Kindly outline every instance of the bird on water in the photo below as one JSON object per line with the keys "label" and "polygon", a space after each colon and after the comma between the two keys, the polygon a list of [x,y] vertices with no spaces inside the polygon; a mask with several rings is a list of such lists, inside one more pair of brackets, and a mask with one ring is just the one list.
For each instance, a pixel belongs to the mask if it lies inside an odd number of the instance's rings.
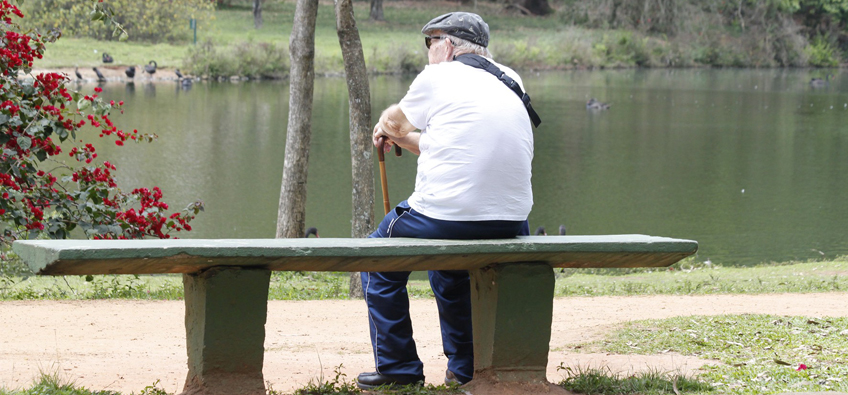
{"label": "bird on water", "polygon": [[586,109],[589,110],[606,110],[610,108],[612,104],[604,103],[599,101],[594,98],[591,98],[586,104]]}
{"label": "bird on water", "polygon": [[151,75],[151,76],[156,72],[158,65],[156,61],[151,60],[148,64],[144,66],[144,71]]}
{"label": "bird on water", "polygon": [[97,76],[98,81],[101,82],[106,81],[106,79],[104,75],[95,67],[91,69],[94,71]]}

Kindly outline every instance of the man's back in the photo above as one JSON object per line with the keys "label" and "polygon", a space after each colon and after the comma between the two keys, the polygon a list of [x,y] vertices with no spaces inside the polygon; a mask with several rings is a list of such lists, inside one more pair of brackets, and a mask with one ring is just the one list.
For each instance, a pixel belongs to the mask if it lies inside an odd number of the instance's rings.
{"label": "man's back", "polygon": [[[519,98],[502,83],[489,73],[457,62],[445,62],[435,65],[429,65],[415,80],[400,105],[412,125],[422,130],[420,145],[421,152],[415,191],[409,200],[411,206],[426,215],[440,219],[475,221],[488,220],[525,220],[532,206],[532,193],[530,185],[530,166],[533,155],[533,137],[529,118]],[[496,65],[517,81],[522,81],[515,72],[501,65]]]}

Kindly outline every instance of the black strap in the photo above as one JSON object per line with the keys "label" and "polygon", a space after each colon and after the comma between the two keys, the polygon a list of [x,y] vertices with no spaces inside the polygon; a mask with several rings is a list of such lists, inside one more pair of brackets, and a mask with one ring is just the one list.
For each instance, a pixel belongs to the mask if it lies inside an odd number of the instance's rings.
{"label": "black strap", "polygon": [[496,66],[483,57],[475,54],[461,54],[453,59],[469,66],[484,70],[493,75],[501,81],[516,94],[522,101],[534,126],[538,128],[541,122],[541,119],[532,107],[531,103],[530,96],[523,91],[517,82],[503,72]]}

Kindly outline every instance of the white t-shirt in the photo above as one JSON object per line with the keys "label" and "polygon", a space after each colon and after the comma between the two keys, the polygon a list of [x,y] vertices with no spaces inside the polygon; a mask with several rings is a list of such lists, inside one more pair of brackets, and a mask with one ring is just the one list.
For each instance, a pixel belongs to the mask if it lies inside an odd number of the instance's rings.
{"label": "white t-shirt", "polygon": [[[531,184],[531,163],[533,156],[533,138],[530,119],[520,98],[503,83],[488,72],[455,61],[429,65],[416,77],[399,106],[412,125],[421,131],[415,191],[408,200],[410,207],[429,217],[442,220],[467,221],[500,220],[521,221],[526,220],[533,204]],[[493,62],[498,67],[523,87],[519,76],[515,71]]]}

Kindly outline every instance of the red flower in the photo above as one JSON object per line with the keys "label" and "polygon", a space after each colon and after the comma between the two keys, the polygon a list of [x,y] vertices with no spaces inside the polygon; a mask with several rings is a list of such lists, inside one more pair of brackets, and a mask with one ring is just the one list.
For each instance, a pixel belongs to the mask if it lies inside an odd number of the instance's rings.
{"label": "red flower", "polygon": [[796,370],[797,371],[806,370],[808,367],[804,364],[800,364]]}

